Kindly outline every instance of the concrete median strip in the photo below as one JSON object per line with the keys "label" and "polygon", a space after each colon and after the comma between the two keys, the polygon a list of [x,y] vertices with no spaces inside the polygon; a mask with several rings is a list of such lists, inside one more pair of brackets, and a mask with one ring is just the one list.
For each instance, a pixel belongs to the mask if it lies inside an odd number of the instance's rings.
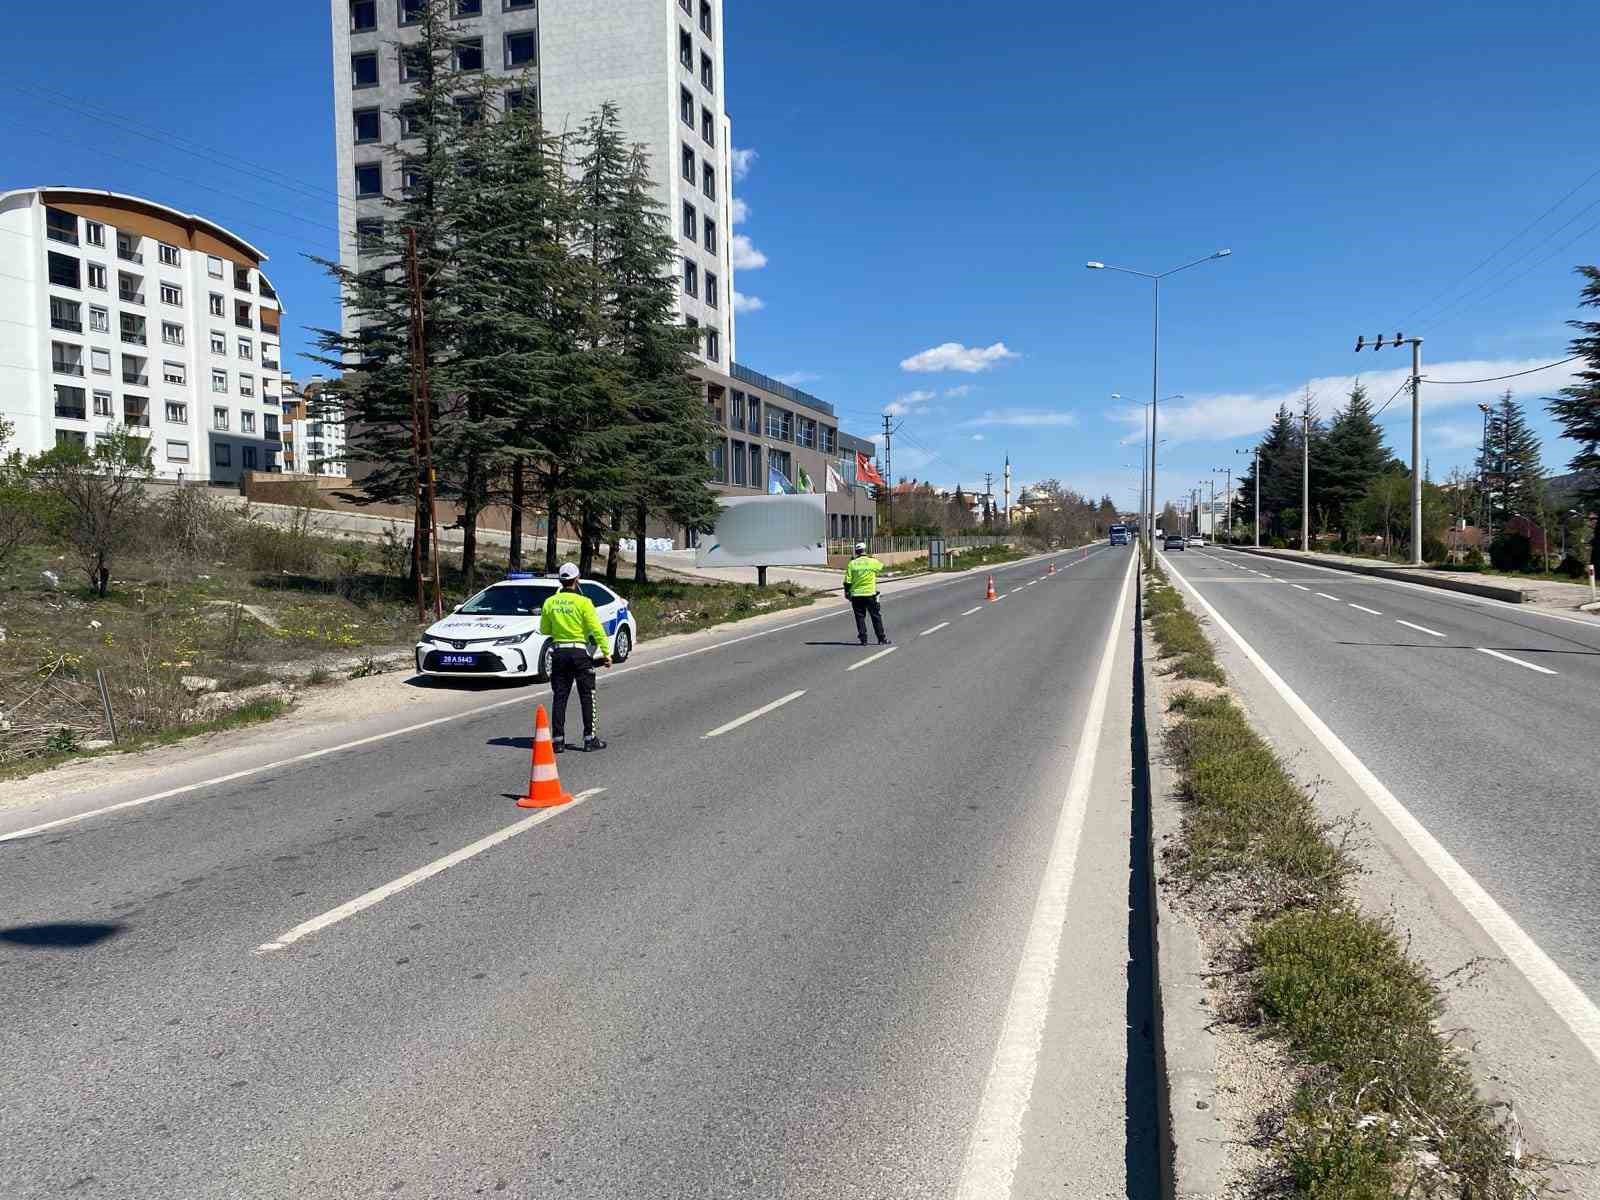
{"label": "concrete median strip", "polygon": [[702,735],[702,740],[715,738],[739,728],[788,704],[802,697],[807,693],[803,690],[799,690],[761,707]]}
{"label": "concrete median strip", "polygon": [[304,939],[371,908],[387,899],[515,837],[603,792],[605,788],[593,788],[576,794],[571,803],[558,808],[545,809],[384,885],[372,890],[291,929],[254,949],[257,955],[279,952]]}

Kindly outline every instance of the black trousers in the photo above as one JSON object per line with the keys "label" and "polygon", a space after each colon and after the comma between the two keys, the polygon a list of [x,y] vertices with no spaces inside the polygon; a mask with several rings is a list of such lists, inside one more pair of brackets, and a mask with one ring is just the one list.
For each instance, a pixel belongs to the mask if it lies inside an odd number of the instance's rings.
{"label": "black trousers", "polygon": [[851,596],[851,602],[859,639],[865,643],[867,637],[866,616],[870,614],[874,632],[878,641],[883,643],[886,639],[878,594],[863,597]]}
{"label": "black trousers", "polygon": [[586,738],[595,735],[595,674],[593,660],[586,647],[557,647],[553,654],[551,677],[553,696],[552,735],[555,740],[564,740],[567,708],[570,694],[575,684],[578,691]]}

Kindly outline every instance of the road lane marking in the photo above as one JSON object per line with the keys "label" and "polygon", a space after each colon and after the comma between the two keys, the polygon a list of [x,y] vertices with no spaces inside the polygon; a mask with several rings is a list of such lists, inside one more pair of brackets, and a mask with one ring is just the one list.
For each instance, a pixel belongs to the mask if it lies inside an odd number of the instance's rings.
{"label": "road lane marking", "polygon": [[900,647],[891,645],[875,654],[854,664],[848,668],[846,672],[852,672],[879,660],[895,652]]}
{"label": "road lane marking", "polygon": [[923,632],[918,636],[925,637],[949,626],[951,622],[947,621],[939,624]]}
{"label": "road lane marking", "polygon": [[1596,1005],[1434,837],[1379,779],[1238,633],[1194,585],[1174,570],[1175,574],[1214,622],[1234,643],[1381,812],[1563,1022],[1596,1061],[1600,1063],[1600,1006]]}
{"label": "road lane marking", "polygon": [[373,907],[379,903],[481,853],[515,837],[603,792],[605,788],[592,788],[574,795],[572,802],[558,808],[546,809],[502,829],[301,924],[256,948],[255,954],[265,954],[283,950],[297,942]]}
{"label": "road lane marking", "polygon": [[715,738],[736,729],[802,697],[807,693],[803,689],[789,694],[777,700],[756,709],[703,735],[702,740]]}
{"label": "road lane marking", "polygon": [[1022,586],[1031,587],[1035,585],[1039,580],[1035,579]]}
{"label": "road lane marking", "polygon": [[1548,675],[1558,675],[1557,671],[1538,665],[1486,647],[1477,647],[1477,651],[1504,661],[1515,664],[1534,671]]}
{"label": "road lane marking", "polygon": [[1299,590],[1310,592],[1311,588],[1298,584],[1292,584],[1293,587]]}
{"label": "road lane marking", "polygon": [[971,615],[980,611],[983,606],[982,605],[978,605],[959,614],[963,616]]}
{"label": "road lane marking", "polygon": [[1317,592],[1316,595],[1339,603],[1339,598],[1335,596],[1325,593]]}
{"label": "road lane marking", "polygon": [[1397,619],[1397,623],[1412,629],[1435,637],[1443,638],[1448,635],[1402,619]]}
{"label": "road lane marking", "polygon": [[1135,559],[1130,561],[1107,637],[1077,747],[1077,752],[1007,1006],[1006,1013],[965,1156],[954,1200],[1009,1200],[1021,1147],[1022,1126],[1028,1109],[1052,993],[1075,868],[1108,702],[1116,652],[1122,638]]}
{"label": "road lane marking", "polygon": [[1349,607],[1374,615],[1380,616],[1384,614],[1376,610],[1351,602],[1347,602]]}

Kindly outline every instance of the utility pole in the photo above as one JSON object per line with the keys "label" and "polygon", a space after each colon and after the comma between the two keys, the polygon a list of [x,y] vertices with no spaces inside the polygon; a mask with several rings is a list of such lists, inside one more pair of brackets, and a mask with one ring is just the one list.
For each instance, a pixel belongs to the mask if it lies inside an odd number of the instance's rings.
{"label": "utility pole", "polygon": [[1302,489],[1302,552],[1309,552],[1309,424],[1310,414],[1309,410],[1310,398],[1308,390],[1302,417],[1303,472]]}
{"label": "utility pole", "polygon": [[[1421,349],[1422,337],[1406,338],[1397,332],[1390,344],[1396,348],[1409,343],[1412,353],[1411,389],[1412,393],[1412,477],[1411,484],[1412,566],[1423,566],[1422,545],[1423,540],[1422,519],[1422,476],[1423,470],[1421,450],[1420,420]],[[1381,350],[1386,343],[1381,334],[1372,345],[1375,350]],[[1364,337],[1358,336],[1356,351],[1360,352],[1366,344]]]}
{"label": "utility pole", "polygon": [[1011,501],[1011,466],[1008,453],[1004,465],[1003,489],[1004,507],[1004,524],[1009,528]]}
{"label": "utility pole", "polygon": [[1259,549],[1261,545],[1260,482],[1259,443],[1248,450],[1236,450],[1235,453],[1250,453],[1253,457],[1253,470],[1255,499],[1254,504],[1254,546]]}
{"label": "utility pole", "polygon": [[[1225,523],[1225,527],[1231,532],[1231,466],[1213,469],[1213,491],[1214,489],[1214,474],[1219,473],[1225,473],[1227,482],[1224,497],[1224,514],[1228,519]],[[1213,530],[1214,536],[1216,525],[1214,504],[1213,500]]]}
{"label": "utility pole", "polygon": [[893,481],[891,444],[892,438],[892,418],[888,413],[883,416],[884,428],[885,484],[887,495],[887,515],[888,535],[893,537]]}

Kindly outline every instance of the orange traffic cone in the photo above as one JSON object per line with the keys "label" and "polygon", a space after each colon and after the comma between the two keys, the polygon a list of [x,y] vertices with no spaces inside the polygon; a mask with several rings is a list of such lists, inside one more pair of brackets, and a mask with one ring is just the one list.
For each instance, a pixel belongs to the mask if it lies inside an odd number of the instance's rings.
{"label": "orange traffic cone", "polygon": [[987,588],[986,599],[991,602],[996,600],[997,596],[993,576],[989,575],[987,583]]}
{"label": "orange traffic cone", "polygon": [[574,797],[563,792],[559,779],[548,714],[542,704],[536,708],[535,728],[528,793],[516,802],[519,808],[549,808],[571,803]]}

